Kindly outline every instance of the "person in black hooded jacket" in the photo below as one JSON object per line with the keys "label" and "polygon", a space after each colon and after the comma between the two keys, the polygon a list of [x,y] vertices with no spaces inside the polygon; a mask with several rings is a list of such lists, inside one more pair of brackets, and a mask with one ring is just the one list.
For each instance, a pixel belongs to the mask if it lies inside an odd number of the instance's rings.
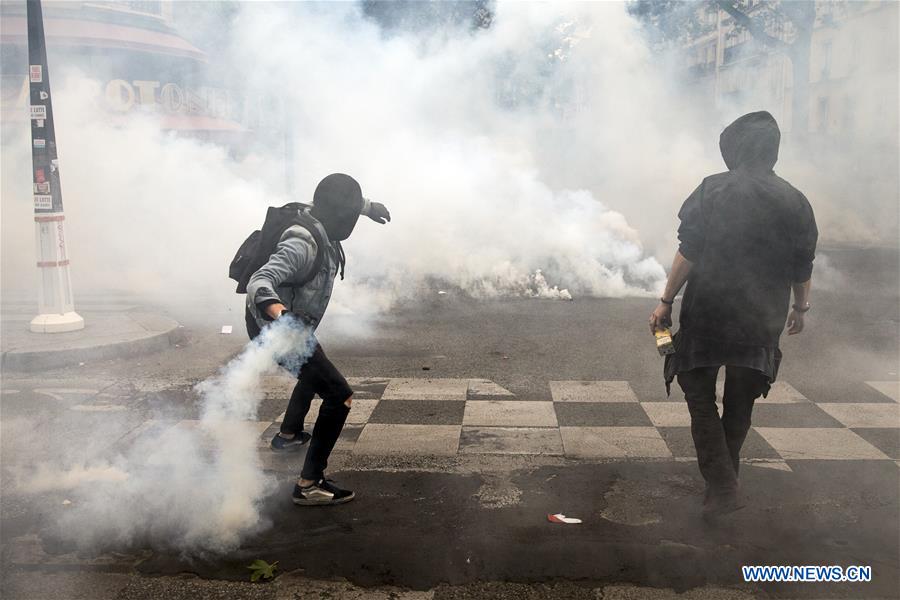
{"label": "person in black hooded jacket", "polygon": [[[334,281],[339,272],[343,280],[344,255],[341,243],[350,236],[362,214],[382,225],[391,220],[390,213],[384,205],[364,198],[360,184],[347,174],[334,173],[321,180],[314,191],[312,207],[308,215],[319,235],[299,224],[289,227],[282,233],[274,251],[265,263],[251,275],[247,284],[246,317],[248,335],[253,339],[270,323],[280,318],[300,319],[314,331],[324,315],[332,295]],[[316,339],[315,346],[297,372],[298,381],[291,395],[280,430],[269,444],[275,452],[293,452],[310,442],[302,470],[292,495],[294,504],[304,506],[336,505],[351,501],[356,496],[352,491],[340,488],[325,476],[328,460],[351,409],[353,391],[344,377],[327,356]],[[312,434],[304,432],[304,423],[315,395],[323,399]],[[320,253],[321,261],[317,268],[316,256]]]}
{"label": "person in black hooded jacket", "polygon": [[[717,515],[739,508],[737,493],[740,450],[749,429],[754,400],[768,392],[770,384],[775,381],[781,357],[779,339],[786,322],[789,336],[803,331],[818,232],[812,208],[804,195],[772,171],[778,157],[780,131],[774,117],[765,111],[746,114],[727,127],[720,136],[720,150],[729,171],[707,177],[685,201],[679,213],[678,248],[661,301],[649,318],[651,332],[671,325],[672,306],[677,293],[686,282],[679,320],[680,329],[674,337],[675,353],[667,356],[664,370],[667,392],[676,376],[691,413],[691,429],[701,473],[707,484],[704,512]],[[716,379],[722,365],[726,371],[722,417],[716,408]],[[789,314],[792,290],[795,298]]]}

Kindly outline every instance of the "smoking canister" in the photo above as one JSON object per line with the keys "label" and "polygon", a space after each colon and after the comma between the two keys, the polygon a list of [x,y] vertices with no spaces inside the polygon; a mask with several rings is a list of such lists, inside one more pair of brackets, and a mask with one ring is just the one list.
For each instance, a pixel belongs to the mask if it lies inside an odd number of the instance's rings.
{"label": "smoking canister", "polygon": [[667,328],[663,329],[657,329],[654,333],[659,354],[663,356],[675,353],[675,349],[673,344],[672,335],[670,329]]}

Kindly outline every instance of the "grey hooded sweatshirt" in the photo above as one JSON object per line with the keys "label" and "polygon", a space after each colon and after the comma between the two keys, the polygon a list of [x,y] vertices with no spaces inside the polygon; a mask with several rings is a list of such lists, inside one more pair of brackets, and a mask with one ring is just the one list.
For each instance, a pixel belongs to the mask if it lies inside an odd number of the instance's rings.
{"label": "grey hooded sweatshirt", "polygon": [[793,283],[802,283],[810,279],[818,234],[812,209],[806,197],[773,171],[778,155],[780,132],[774,118],[767,112],[744,114],[721,133],[720,148],[729,171],[707,177],[685,202],[679,213],[681,224],[678,231],[681,255],[693,263],[682,302],[675,344],[676,353],[666,360],[666,379],[669,383],[677,373],[700,367],[728,365],[749,367],[761,371],[774,382],[781,357],[778,345],[787,317]]}
{"label": "grey hooded sweatshirt", "polygon": [[[250,277],[247,287],[248,330],[254,338],[253,329],[259,330],[272,320],[265,312],[265,307],[274,303],[282,303],[289,311],[307,316],[311,325],[316,328],[324,315],[332,295],[333,285],[340,263],[340,248],[337,242],[331,242],[325,249],[320,271],[306,285],[299,284],[307,277],[314,265],[317,248],[314,238],[304,227],[295,225],[285,230],[269,260]],[[361,215],[369,215],[370,202],[365,199]],[[323,239],[329,239],[323,226],[317,223]]]}

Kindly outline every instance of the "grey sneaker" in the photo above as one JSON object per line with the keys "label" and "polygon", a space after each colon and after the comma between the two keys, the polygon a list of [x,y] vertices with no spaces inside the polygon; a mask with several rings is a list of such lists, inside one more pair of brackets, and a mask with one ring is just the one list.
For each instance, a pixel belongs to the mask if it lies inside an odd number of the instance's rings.
{"label": "grey sneaker", "polygon": [[298,505],[309,506],[318,506],[342,504],[351,501],[355,496],[354,492],[338,488],[331,480],[321,479],[311,485],[302,487],[298,484],[295,485],[292,497],[293,502]]}

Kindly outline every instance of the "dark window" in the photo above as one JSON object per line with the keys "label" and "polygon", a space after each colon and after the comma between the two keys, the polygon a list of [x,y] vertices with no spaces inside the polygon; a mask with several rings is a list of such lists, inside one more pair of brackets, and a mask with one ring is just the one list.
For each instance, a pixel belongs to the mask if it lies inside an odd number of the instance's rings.
{"label": "dark window", "polygon": [[829,119],[829,107],[830,103],[828,97],[821,97],[818,99],[817,122],[817,132],[823,133],[827,132]]}
{"label": "dark window", "polygon": [[831,70],[832,44],[829,40],[829,42],[824,42],[821,47],[821,79],[826,80],[830,78]]}

